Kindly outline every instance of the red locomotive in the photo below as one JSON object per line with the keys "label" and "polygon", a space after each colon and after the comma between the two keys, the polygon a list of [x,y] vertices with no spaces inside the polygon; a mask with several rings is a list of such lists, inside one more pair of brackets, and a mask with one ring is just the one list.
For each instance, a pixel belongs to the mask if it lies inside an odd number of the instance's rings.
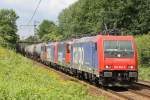
{"label": "red locomotive", "polygon": [[[60,69],[68,73],[78,77],[92,82],[96,82],[97,84],[101,84],[105,86],[130,86],[134,81],[135,83],[138,79],[138,75],[137,58],[137,51],[133,36],[124,36],[96,35],[98,36],[84,37],[79,39],[75,39],[70,41],[58,42],[52,42],[40,45],[36,48],[37,45],[34,45],[37,50],[35,51],[30,49],[34,48],[34,47],[30,48],[32,46],[27,46],[25,47],[26,53],[33,53],[27,55],[38,57],[40,57],[35,59],[41,59],[41,61],[48,65],[50,65],[54,67],[55,68]],[[39,54],[35,52],[38,51],[41,51],[40,56],[34,56],[36,55],[34,54]],[[28,52],[30,51],[34,51],[34,52]]]}
{"label": "red locomotive", "polygon": [[111,86],[112,85],[127,85],[135,81],[137,81],[138,77],[137,59],[137,53],[136,46],[134,40],[132,36],[99,36],[98,44],[103,46],[99,46],[98,49],[99,47],[98,53],[99,51],[99,69],[100,77],[102,78],[102,82],[104,82],[106,86],[107,85]]}

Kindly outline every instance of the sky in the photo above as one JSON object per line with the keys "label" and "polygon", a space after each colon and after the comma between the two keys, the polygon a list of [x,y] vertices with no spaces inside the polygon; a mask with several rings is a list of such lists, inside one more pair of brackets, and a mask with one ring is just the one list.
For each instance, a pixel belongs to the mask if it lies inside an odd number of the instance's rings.
{"label": "sky", "polygon": [[58,21],[58,16],[60,12],[64,9],[68,7],[72,4],[78,0],[42,0],[37,11],[37,12],[32,21],[30,24],[31,26],[25,26],[23,25],[27,25],[28,22],[31,18],[39,1],[40,0],[0,0],[0,9],[4,8],[8,9],[12,9],[16,11],[16,12],[19,17],[19,19],[17,21],[18,30],[17,34],[19,34],[21,39],[24,39],[32,35],[34,35],[34,29],[32,25],[33,25],[34,21],[38,26],[42,21],[42,20],[47,19],[55,22],[56,24]]}

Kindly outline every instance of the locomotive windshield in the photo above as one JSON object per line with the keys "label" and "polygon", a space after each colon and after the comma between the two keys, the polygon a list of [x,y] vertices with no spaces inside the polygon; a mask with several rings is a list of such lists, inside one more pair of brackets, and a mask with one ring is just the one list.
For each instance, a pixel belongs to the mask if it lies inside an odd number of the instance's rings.
{"label": "locomotive windshield", "polygon": [[134,51],[132,47],[132,42],[127,40],[105,40],[104,43],[104,52],[105,58],[132,58],[134,55]]}

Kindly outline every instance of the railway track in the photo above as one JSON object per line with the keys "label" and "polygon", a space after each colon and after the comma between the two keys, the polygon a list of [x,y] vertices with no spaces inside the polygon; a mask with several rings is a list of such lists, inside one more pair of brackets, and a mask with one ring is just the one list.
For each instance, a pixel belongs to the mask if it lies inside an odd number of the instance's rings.
{"label": "railway track", "polygon": [[136,85],[144,87],[150,90],[150,82],[149,81],[145,81],[139,80],[136,84],[135,82]]}
{"label": "railway track", "polygon": [[75,81],[84,85],[87,86],[87,87],[95,92],[97,93],[95,94],[107,96],[109,99],[116,100],[150,100],[150,86],[145,84],[139,83],[134,83],[133,87],[129,88],[130,89],[126,88],[116,88],[118,89],[114,88],[116,89],[113,88],[99,87],[93,84],[83,80],[79,80],[78,78],[71,76],[67,74],[62,71],[58,70],[48,66],[48,65],[43,64],[38,62],[31,59],[34,63],[35,64],[37,64],[49,70],[51,70],[57,73],[61,76],[66,77],[64,78],[68,79],[72,81]]}
{"label": "railway track", "polygon": [[143,97],[148,98],[146,99],[150,100],[150,82],[146,81],[139,80],[139,82],[135,83],[134,83],[132,87],[129,87],[131,88],[127,90],[130,91],[131,91],[131,92],[142,96]]}
{"label": "railway track", "polygon": [[126,89],[128,90],[118,91],[115,90],[114,92],[115,92],[122,96],[127,97],[128,100],[150,100],[149,96],[145,95],[143,94],[145,93],[138,92],[134,90],[130,89]]}
{"label": "railway track", "polygon": [[134,83],[137,85],[134,85],[129,88],[125,88],[119,89],[121,88],[116,89],[118,88],[112,89],[111,88],[111,92],[118,93],[117,96],[118,94],[121,95],[122,97],[125,96],[123,97],[127,97],[128,100],[150,100],[150,90],[149,85],[147,88],[144,86],[148,86],[146,85],[144,83],[144,85],[142,84],[139,85],[138,83]]}

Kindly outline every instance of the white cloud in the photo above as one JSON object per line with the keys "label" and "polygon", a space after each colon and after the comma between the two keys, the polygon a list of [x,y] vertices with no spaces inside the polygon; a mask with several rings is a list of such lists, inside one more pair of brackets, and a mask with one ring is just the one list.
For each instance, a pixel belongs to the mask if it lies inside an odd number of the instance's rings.
{"label": "white cloud", "polygon": [[[44,19],[48,19],[56,22],[57,20],[57,18],[59,14],[63,9],[68,7],[71,4],[79,0],[42,0],[37,13],[34,18],[34,20],[41,21]],[[10,9],[10,8],[15,10],[16,12],[20,17],[17,23],[18,25],[18,26],[22,24],[26,24],[28,22],[32,15],[35,9],[37,4],[38,4],[39,0],[0,0],[0,8],[6,8]],[[20,29],[18,33],[21,34],[22,37],[28,37],[28,36],[33,34],[33,28],[30,28],[29,29],[30,32],[31,30],[32,29],[32,32],[30,33],[26,30],[28,30],[28,28],[24,29]]]}
{"label": "white cloud", "polygon": [[[38,11],[39,14],[44,14],[48,15],[44,17],[48,17],[48,16],[53,18],[54,16],[57,17],[58,15],[62,10],[63,9],[67,7],[71,4],[77,1],[78,0],[42,0],[40,5]],[[30,15],[26,16],[30,18],[33,15],[29,13],[33,13],[39,0],[3,0],[1,1],[0,2],[1,2],[5,3],[6,7],[10,8],[14,8],[12,9],[16,10],[17,14],[18,12],[21,17],[23,17],[20,15],[25,15],[22,13],[27,13]],[[51,20],[56,20],[57,18],[53,19]],[[41,15],[37,15],[36,17],[39,16]]]}

